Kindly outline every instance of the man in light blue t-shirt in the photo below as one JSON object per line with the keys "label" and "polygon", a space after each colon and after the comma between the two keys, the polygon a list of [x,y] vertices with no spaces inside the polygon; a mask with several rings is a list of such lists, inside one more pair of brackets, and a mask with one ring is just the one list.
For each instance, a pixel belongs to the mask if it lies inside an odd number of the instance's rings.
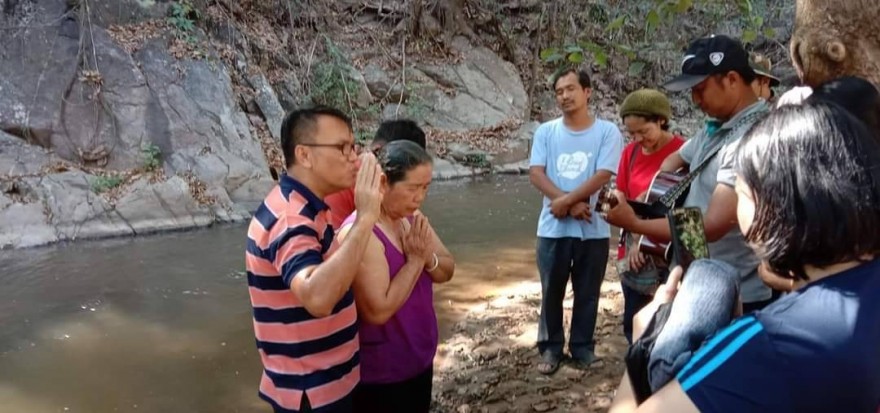
{"label": "man in light blue t-shirt", "polygon": [[601,286],[608,258],[610,227],[598,214],[591,214],[590,206],[595,204],[597,191],[609,181],[617,169],[623,142],[620,131],[613,123],[597,118],[590,113],[588,102],[592,91],[589,76],[584,72],[570,69],[555,75],[553,83],[557,101],[563,112],[563,117],[542,124],[535,132],[530,161],[530,181],[544,196],[537,232],[537,263],[542,285],[542,301],[539,325],[538,348],[542,358],[537,371],[549,375],[556,371],[563,356],[564,333],[562,304],[569,277],[571,277],[574,298],[569,343],[569,350],[576,366],[584,368],[594,361],[594,335]]}

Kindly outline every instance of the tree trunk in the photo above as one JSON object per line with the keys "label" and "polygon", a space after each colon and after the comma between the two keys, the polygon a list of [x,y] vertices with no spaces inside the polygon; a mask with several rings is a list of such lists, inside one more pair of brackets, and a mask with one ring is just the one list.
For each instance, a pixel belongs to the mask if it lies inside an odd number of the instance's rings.
{"label": "tree trunk", "polygon": [[793,63],[801,80],[806,84],[814,87],[824,82],[843,75],[858,76],[869,80],[880,88],[880,0],[797,0],[796,9],[795,31],[792,37],[790,48]]}

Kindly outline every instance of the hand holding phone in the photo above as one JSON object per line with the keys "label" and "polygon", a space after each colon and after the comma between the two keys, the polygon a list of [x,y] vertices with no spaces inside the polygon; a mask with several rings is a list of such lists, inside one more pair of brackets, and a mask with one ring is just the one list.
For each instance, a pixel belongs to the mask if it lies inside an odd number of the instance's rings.
{"label": "hand holding phone", "polygon": [[667,259],[682,267],[685,273],[690,263],[697,259],[709,258],[709,250],[704,227],[701,210],[695,207],[673,208],[669,213],[669,222],[672,238],[667,251]]}

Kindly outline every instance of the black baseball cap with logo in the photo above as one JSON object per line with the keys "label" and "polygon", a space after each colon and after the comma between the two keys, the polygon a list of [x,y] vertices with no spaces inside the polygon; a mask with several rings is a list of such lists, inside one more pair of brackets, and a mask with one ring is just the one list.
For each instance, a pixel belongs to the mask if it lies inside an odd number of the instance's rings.
{"label": "black baseball cap with logo", "polygon": [[723,35],[711,35],[713,36],[698,39],[692,42],[687,49],[681,64],[682,74],[665,83],[663,87],[668,90],[675,92],[689,89],[700,83],[711,75],[727,73],[731,71],[737,71],[741,73],[755,73],[749,63],[749,56],[740,41]]}

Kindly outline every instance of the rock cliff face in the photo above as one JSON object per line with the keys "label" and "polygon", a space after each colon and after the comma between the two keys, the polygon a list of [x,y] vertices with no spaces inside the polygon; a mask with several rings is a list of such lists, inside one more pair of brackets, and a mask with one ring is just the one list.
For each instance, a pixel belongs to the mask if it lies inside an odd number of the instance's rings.
{"label": "rock cliff face", "polygon": [[[321,100],[315,93],[344,78],[344,93],[336,89],[334,105],[358,114],[356,136],[366,138],[378,121],[402,117],[417,119],[428,131],[430,148],[436,157],[434,179],[449,179],[493,171],[523,173],[535,122],[557,116],[552,92],[538,85],[552,68],[530,63],[542,46],[531,39],[545,21],[543,7],[503,1],[516,34],[480,29],[436,39],[417,37],[406,41],[405,6],[379,3],[378,7],[355,1],[299,2],[264,0],[0,0],[0,140],[0,248],[34,246],[76,239],[137,234],[245,220],[274,184],[271,171],[282,167],[278,141],[285,110]],[[617,122],[616,101],[636,82],[621,71],[593,68],[593,110],[598,116]],[[686,135],[699,124],[686,97],[674,99],[679,130]],[[680,51],[657,46],[658,61],[678,62]],[[648,83],[671,75],[666,64],[657,64]],[[694,31],[706,31],[702,21],[692,24]],[[490,39],[506,38],[503,48]]]}
{"label": "rock cliff face", "polygon": [[[136,234],[209,225],[213,222],[246,219],[250,210],[274,184],[259,139],[251,133],[251,124],[237,103],[226,67],[213,56],[202,59],[177,59],[169,53],[167,36],[159,35],[128,51],[97,24],[109,21],[114,2],[92,2],[94,17],[74,11],[63,1],[21,1],[3,14],[3,26],[22,26],[0,48],[0,128],[6,132],[0,135],[0,173],[3,183],[0,194],[0,246],[22,247],[83,238]],[[149,16],[150,9],[131,5],[144,16]]]}
{"label": "rock cliff face", "polygon": [[[528,115],[528,97],[516,68],[485,47],[473,47],[463,38],[456,38],[453,42],[454,50],[461,53],[462,61],[456,64],[417,65],[411,72],[411,80],[416,84],[413,99],[423,102],[427,109],[424,119],[426,124],[440,129],[458,131],[491,127],[511,118],[521,119]],[[451,93],[444,92],[443,87],[451,89]]]}
{"label": "rock cliff face", "polygon": [[[272,84],[261,70],[236,51],[230,59],[222,44],[203,42],[195,56],[166,20],[171,2],[147,0],[93,0],[78,2],[59,0],[22,0],[4,3],[0,17],[3,27],[15,28],[0,45],[0,174],[0,248],[33,246],[76,239],[139,234],[247,219],[274,183],[269,171],[273,149],[277,159],[277,142],[267,142],[267,136],[278,140],[285,107],[307,100],[286,84]],[[482,128],[527,116],[528,98],[516,69],[486,48],[472,48],[465,39],[457,39],[454,45],[462,57],[456,65],[412,65],[406,99],[400,99],[401,107],[385,111],[386,118],[405,116],[418,109],[425,126],[454,131]],[[374,64],[352,74],[359,81],[353,94],[359,106],[366,107],[383,96],[403,91],[397,73],[389,73]],[[437,178],[450,178],[474,174],[474,170],[438,160]],[[251,89],[248,101],[236,89],[241,86]],[[237,86],[232,71],[241,75]]]}

